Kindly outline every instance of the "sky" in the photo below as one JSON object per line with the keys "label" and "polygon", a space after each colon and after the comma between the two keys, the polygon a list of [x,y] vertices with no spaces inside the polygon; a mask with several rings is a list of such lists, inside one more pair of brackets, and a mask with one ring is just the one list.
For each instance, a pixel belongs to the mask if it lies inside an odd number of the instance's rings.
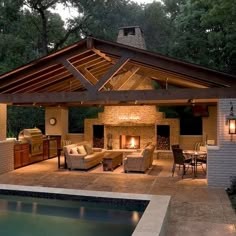
{"label": "sky", "polygon": [[[58,5],[56,9],[57,10],[52,10],[52,12],[56,12],[60,14],[62,19],[65,21],[66,21],[66,19],[77,15],[77,12],[72,9],[69,10],[68,8],[64,8],[63,5],[59,4]],[[142,3],[146,4],[151,3],[155,0],[134,0],[132,1],[139,3],[137,4],[142,4]]]}

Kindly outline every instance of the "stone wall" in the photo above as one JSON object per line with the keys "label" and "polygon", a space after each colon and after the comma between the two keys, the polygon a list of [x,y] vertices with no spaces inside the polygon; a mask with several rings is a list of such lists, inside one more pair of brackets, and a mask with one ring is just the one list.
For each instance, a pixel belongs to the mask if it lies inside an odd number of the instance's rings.
{"label": "stone wall", "polygon": [[231,142],[231,136],[228,132],[229,127],[226,123],[226,116],[228,116],[230,112],[230,101],[234,102],[233,103],[234,107],[236,107],[236,99],[220,99],[218,103],[218,113],[217,126],[218,134],[217,132],[218,140],[218,146],[208,147],[208,168],[207,172],[208,178],[208,186],[215,186],[230,187],[230,176],[236,176],[236,155],[235,157],[236,149],[236,135],[233,136],[233,140]]}
{"label": "stone wall", "polygon": [[141,31],[140,27],[136,26],[131,26],[133,27],[128,27],[120,28],[118,33],[117,42],[123,44],[139,48],[144,49],[146,49],[145,41],[143,35],[142,31]]}
{"label": "stone wall", "polygon": [[157,111],[156,106],[108,106],[104,108],[104,112],[100,113],[98,119],[85,119],[85,125],[84,136],[87,141],[93,140],[93,125],[104,125],[104,136],[105,140],[104,145],[104,149],[107,145],[107,133],[112,134],[113,144],[113,149],[118,149],[120,146],[120,135],[136,135],[140,136],[140,147],[143,148],[148,142],[152,142],[156,144],[156,125],[170,125],[170,144],[179,143],[179,119],[166,119],[162,113]]}

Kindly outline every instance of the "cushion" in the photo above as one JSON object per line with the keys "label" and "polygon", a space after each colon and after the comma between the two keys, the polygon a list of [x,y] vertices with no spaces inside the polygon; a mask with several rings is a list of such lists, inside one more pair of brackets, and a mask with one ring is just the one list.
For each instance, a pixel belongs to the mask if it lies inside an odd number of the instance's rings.
{"label": "cushion", "polygon": [[141,152],[140,154],[143,156],[145,151],[145,147]]}
{"label": "cushion", "polygon": [[81,145],[77,147],[77,150],[79,154],[81,154],[86,155],[87,153],[83,145]]}
{"label": "cushion", "polygon": [[93,150],[91,146],[87,145],[84,146],[86,151],[88,155],[93,154]]}
{"label": "cushion", "polygon": [[70,154],[78,154],[78,152],[77,147],[72,148],[70,150]]}

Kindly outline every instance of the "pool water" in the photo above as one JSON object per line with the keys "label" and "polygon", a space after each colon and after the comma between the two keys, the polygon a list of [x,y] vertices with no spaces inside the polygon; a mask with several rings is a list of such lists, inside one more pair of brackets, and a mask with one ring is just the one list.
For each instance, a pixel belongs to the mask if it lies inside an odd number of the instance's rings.
{"label": "pool water", "polygon": [[144,211],[143,207],[112,206],[105,202],[97,203],[99,202],[68,200],[46,199],[44,198],[15,196],[11,195],[0,195],[0,235],[9,236],[68,236],[95,236],[104,236],[108,235],[117,236],[131,236]]}

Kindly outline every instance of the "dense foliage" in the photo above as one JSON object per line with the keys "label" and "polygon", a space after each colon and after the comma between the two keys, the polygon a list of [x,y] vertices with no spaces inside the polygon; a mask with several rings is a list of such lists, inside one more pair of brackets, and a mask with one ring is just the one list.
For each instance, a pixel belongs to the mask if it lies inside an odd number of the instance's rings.
{"label": "dense foliage", "polygon": [[[13,0],[0,0],[0,74],[4,73],[65,46],[73,43],[88,35],[109,40],[116,41],[117,33],[119,27],[130,25],[139,25],[143,30],[145,37],[147,48],[152,51],[215,69],[234,74],[236,74],[236,7],[235,0],[171,0],[155,1],[150,4],[143,4],[139,5],[133,1],[129,0]],[[64,7],[76,9],[79,14],[64,21],[63,21],[59,14],[53,11],[58,4],[62,4]],[[9,109],[9,124],[17,119],[16,115],[19,108]],[[24,119],[29,116],[25,115]]]}

